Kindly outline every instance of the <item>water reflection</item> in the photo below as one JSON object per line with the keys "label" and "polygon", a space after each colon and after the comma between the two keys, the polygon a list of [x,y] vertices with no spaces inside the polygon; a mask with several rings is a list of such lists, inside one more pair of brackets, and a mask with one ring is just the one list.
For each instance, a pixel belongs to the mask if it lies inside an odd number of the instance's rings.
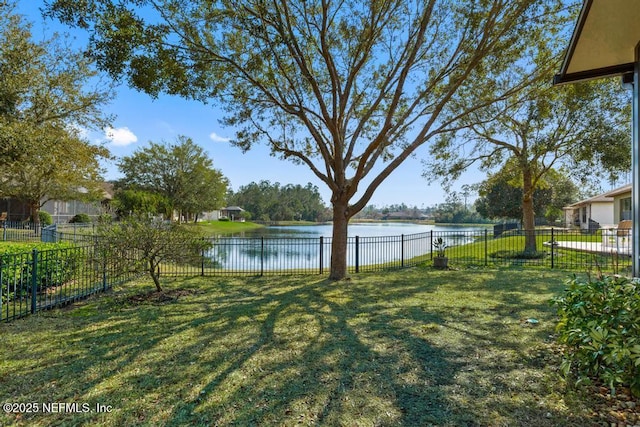
{"label": "water reflection", "polygon": [[[244,233],[238,236],[217,238],[213,247],[207,254],[212,264],[226,270],[253,271],[294,269],[321,270],[329,267],[331,252],[331,224],[307,226],[280,226],[266,227]],[[442,236],[449,246],[459,245],[469,243],[484,232],[485,228],[479,227],[454,227],[404,223],[370,223],[365,224],[350,224],[347,254],[347,262],[349,266],[397,263],[422,255],[429,254],[432,249],[432,238]]]}

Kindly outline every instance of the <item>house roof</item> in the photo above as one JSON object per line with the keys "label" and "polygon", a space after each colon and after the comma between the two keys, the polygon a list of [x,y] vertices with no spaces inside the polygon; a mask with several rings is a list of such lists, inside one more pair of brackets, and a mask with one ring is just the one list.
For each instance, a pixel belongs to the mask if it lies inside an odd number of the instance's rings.
{"label": "house roof", "polygon": [[632,184],[628,184],[628,185],[623,186],[603,194],[609,197],[613,197],[626,193],[631,193],[632,189]]}
{"label": "house roof", "polygon": [[238,206],[229,206],[231,207],[227,207],[220,209],[223,211],[236,211],[241,212],[245,210]]}
{"label": "house roof", "polygon": [[606,196],[603,194],[586,199],[582,200],[567,206],[562,209],[568,209],[578,207],[584,205],[595,203],[609,203],[613,202],[613,198],[611,197]]}
{"label": "house roof", "polygon": [[614,201],[613,197],[627,192],[631,192],[632,186],[633,185],[630,184],[617,188],[608,192],[603,193],[587,199],[585,199],[567,206],[562,209],[569,209],[578,207],[584,205],[594,203],[609,203]]}
{"label": "house roof", "polygon": [[640,10],[637,0],[585,0],[583,5],[560,71],[554,78],[554,84],[560,84],[625,74],[634,72],[635,49],[640,37]]}

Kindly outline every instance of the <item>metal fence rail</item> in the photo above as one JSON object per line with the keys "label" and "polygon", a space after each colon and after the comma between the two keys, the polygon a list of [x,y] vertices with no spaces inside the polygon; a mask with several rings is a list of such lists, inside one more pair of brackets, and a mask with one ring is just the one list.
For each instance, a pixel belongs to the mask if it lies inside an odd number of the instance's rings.
{"label": "metal fence rail", "polygon": [[[628,274],[631,267],[631,243],[629,237],[606,230],[585,234],[575,231],[549,229],[535,231],[536,252],[524,252],[525,235],[516,229],[495,238],[488,230],[472,231],[437,231],[407,235],[380,237],[349,237],[347,244],[347,262],[349,272],[380,271],[421,265],[430,266],[434,257],[433,242],[441,237],[448,246],[445,251],[450,266],[462,268],[471,266],[504,267],[516,266],[548,269],[585,270],[599,269],[604,272]],[[117,256],[99,252],[93,244],[99,237],[86,233],[76,233],[74,237],[75,245],[57,249],[37,250],[16,254],[0,253],[0,321],[5,321],[80,299],[132,278],[134,273],[118,270]],[[158,267],[160,276],[183,276],[325,274],[329,272],[331,253],[331,238],[280,238],[276,239],[223,237],[212,240],[209,249],[181,264],[165,262]],[[35,231],[27,229],[27,233],[15,233],[13,240],[30,240]],[[54,235],[54,241],[60,241],[64,233]],[[135,252],[127,255],[139,259]],[[84,238],[93,243],[80,243]],[[106,256],[116,257],[107,261]]]}
{"label": "metal fence rail", "polygon": [[63,305],[109,289],[115,284],[129,280],[135,276],[129,273],[114,270],[94,251],[94,247],[87,245],[47,250],[34,249],[30,252],[14,254],[0,254],[0,321],[7,321],[40,311]]}
{"label": "metal fence rail", "polygon": [[95,225],[78,223],[43,225],[30,222],[12,221],[3,221],[1,225],[2,229],[1,234],[2,241],[18,241],[22,242],[29,241],[60,242],[60,241],[75,242],[91,242],[95,233]]}
{"label": "metal fence rail", "polygon": [[[429,265],[434,256],[433,243],[440,236],[447,244],[446,254],[450,266],[457,267],[482,266],[505,267],[511,266],[584,270],[600,269],[605,272],[626,273],[631,268],[630,239],[614,241],[606,230],[590,234],[573,231],[548,229],[535,231],[536,252],[524,252],[525,238],[523,231],[515,230],[495,238],[488,230],[472,231],[437,231],[407,235],[379,237],[349,237],[347,244],[347,262],[349,272],[377,271],[414,266],[424,264]],[[212,248],[203,252],[199,263],[191,265],[179,265],[165,263],[160,266],[160,274],[164,276],[180,276],[322,274],[328,273],[331,259],[331,238],[253,238],[223,237],[212,240]]]}

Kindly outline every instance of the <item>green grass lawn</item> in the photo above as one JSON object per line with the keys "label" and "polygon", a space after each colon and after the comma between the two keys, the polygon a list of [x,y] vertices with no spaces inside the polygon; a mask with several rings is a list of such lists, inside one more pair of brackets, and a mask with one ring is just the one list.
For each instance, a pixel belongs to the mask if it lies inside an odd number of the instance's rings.
{"label": "green grass lawn", "polygon": [[[494,266],[520,266],[524,263],[528,266],[539,266],[546,269],[551,267],[551,247],[547,244],[551,239],[551,233],[536,236],[537,249],[541,254],[541,258],[524,260],[517,257],[509,257],[509,254],[521,253],[524,249],[525,237],[521,235],[493,238],[489,236],[486,241],[483,233],[478,233],[475,242],[447,248],[446,253],[451,265],[456,266],[483,265]],[[596,254],[575,250],[554,248],[553,254],[554,268],[581,269],[592,269],[596,271],[599,267],[602,271],[623,274],[628,274],[631,263],[630,256],[613,257],[609,255]],[[558,232],[553,235],[555,241],[598,242],[602,240],[601,234],[588,235]]]}
{"label": "green grass lawn", "polygon": [[[354,426],[583,426],[600,425],[589,396],[567,385],[558,375],[560,356],[554,338],[555,315],[547,300],[561,292],[567,273],[530,270],[433,271],[416,268],[401,271],[358,275],[342,282],[330,282],[320,277],[214,278],[167,281],[165,294],[140,295],[152,289],[150,282],[136,282],[64,309],[47,312],[1,325],[0,402],[39,403],[55,402],[88,404],[88,413],[0,414],[0,425],[37,426],[93,425],[114,426],[305,425]],[[96,413],[97,404],[111,406],[111,412]]]}
{"label": "green grass lawn", "polygon": [[250,222],[217,221],[203,221],[195,224],[191,223],[186,225],[199,231],[205,235],[211,236],[216,235],[230,235],[263,227],[262,225]]}

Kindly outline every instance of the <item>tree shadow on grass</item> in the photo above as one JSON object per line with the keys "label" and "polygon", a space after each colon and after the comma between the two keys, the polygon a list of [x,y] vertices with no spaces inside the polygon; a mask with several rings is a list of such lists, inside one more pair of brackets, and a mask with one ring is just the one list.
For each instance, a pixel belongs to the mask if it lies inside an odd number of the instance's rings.
{"label": "tree shadow on grass", "polygon": [[[267,294],[249,304],[230,305],[214,315],[229,325],[237,324],[239,318],[266,312],[266,317],[260,322],[259,333],[248,346],[221,369],[216,364],[220,359],[202,360],[202,370],[210,369],[216,372],[199,392],[197,397],[176,406],[169,425],[179,425],[187,420],[194,423],[215,422],[223,424],[250,425],[294,424],[299,421],[331,425],[384,425],[388,424],[425,425],[446,417],[446,396],[437,388],[451,378],[455,369],[447,360],[447,352],[430,346],[428,342],[413,338],[409,332],[393,326],[393,322],[401,319],[402,313],[385,313],[371,308],[379,305],[378,295],[359,292],[347,282],[335,283],[323,280],[283,292]],[[203,339],[231,332],[204,326]],[[413,291],[409,287],[397,290],[398,295],[385,295],[391,298],[408,298]],[[440,319],[423,312],[416,321],[434,323]],[[438,376],[429,372],[434,366],[438,367]]]}
{"label": "tree shadow on grass", "polygon": [[[19,372],[23,380],[33,384],[50,381],[64,383],[50,398],[87,398],[110,404],[120,410],[108,415],[111,426],[126,423],[177,425],[291,425],[295,424],[346,425],[492,425],[491,410],[503,417],[495,423],[518,424],[519,420],[504,413],[508,409],[535,418],[518,425],[563,425],[558,419],[578,425],[557,410],[543,407],[531,412],[525,410],[536,402],[503,399],[521,389],[511,383],[530,374],[519,372],[529,355],[511,342],[514,331],[528,335],[529,342],[540,342],[548,332],[546,325],[538,329],[520,329],[519,320],[524,314],[541,312],[544,302],[530,297],[529,293],[550,293],[544,275],[512,285],[496,272],[481,272],[482,278],[475,281],[473,272],[448,272],[434,275],[414,271],[389,281],[385,275],[334,283],[322,279],[278,278],[275,282],[265,277],[260,279],[193,281],[198,292],[162,305],[148,304],[121,307],[110,313],[84,319],[60,332],[60,349],[69,350],[61,363],[46,353],[47,348],[34,348],[31,356],[44,362],[31,372]],[[48,419],[73,423],[96,422],[96,414],[72,414]],[[461,293],[447,300],[446,296],[454,286]],[[189,279],[178,283],[178,287],[191,287]],[[486,293],[493,293],[493,305],[487,303]],[[496,387],[495,403],[488,397]],[[474,307],[475,296],[484,301]]]}

